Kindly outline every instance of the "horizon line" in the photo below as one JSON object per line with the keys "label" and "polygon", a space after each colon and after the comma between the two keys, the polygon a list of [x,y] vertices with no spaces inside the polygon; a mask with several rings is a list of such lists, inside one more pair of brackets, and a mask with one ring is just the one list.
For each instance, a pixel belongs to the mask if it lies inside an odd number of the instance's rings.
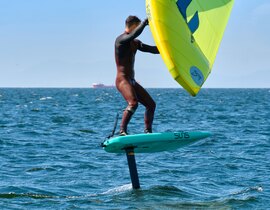
{"label": "horizon line", "polygon": [[[24,86],[17,86],[19,87],[13,86],[6,86],[1,87],[0,85],[0,89],[114,89],[117,87],[106,87],[96,88],[89,86],[91,87],[80,87],[72,86],[74,87],[56,86],[28,86],[30,87]],[[202,90],[205,89],[269,89],[270,87],[204,87],[200,89]],[[143,88],[150,89],[185,89],[182,87],[145,87]]]}

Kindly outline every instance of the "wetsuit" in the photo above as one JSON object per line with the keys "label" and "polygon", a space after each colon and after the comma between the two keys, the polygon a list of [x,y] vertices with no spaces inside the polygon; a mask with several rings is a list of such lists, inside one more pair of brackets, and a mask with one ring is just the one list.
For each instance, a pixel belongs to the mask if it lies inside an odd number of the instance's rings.
{"label": "wetsuit", "polygon": [[153,122],[156,105],[154,101],[147,91],[139,84],[135,80],[134,66],[135,58],[136,51],[139,50],[145,52],[149,52],[155,54],[159,53],[157,47],[147,45],[136,39],[142,32],[148,23],[147,19],[136,28],[130,33],[125,32],[118,37],[115,42],[115,57],[117,69],[116,86],[118,90],[122,95],[128,104],[127,108],[124,111],[120,127],[120,131],[127,132],[127,126],[133,114],[136,110],[138,106],[138,102],[144,105],[146,109],[145,114],[145,132],[152,132],[152,122]]}

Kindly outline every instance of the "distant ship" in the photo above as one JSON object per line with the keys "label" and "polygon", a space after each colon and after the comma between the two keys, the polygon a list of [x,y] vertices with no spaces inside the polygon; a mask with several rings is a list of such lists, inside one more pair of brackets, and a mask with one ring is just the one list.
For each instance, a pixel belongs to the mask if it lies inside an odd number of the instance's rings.
{"label": "distant ship", "polygon": [[113,88],[116,86],[112,85],[107,85],[100,83],[93,83],[92,86],[94,88]]}

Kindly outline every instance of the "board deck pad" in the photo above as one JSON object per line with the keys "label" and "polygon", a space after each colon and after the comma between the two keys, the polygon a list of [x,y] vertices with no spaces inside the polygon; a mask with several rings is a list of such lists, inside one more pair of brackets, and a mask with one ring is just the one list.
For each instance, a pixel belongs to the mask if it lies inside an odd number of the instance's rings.
{"label": "board deck pad", "polygon": [[114,137],[107,140],[102,144],[106,152],[115,153],[125,153],[128,148],[134,149],[134,153],[150,153],[166,151],[173,150],[187,146],[200,140],[211,136],[211,132],[201,132],[193,131],[189,132],[185,131],[178,132],[155,133],[147,134],[140,134]]}

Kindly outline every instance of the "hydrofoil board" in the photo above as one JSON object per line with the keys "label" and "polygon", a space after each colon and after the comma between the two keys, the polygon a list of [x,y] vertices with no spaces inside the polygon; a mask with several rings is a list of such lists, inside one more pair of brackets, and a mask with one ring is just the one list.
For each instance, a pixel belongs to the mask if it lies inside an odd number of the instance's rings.
{"label": "hydrofoil board", "polygon": [[141,134],[122,136],[114,137],[107,140],[102,144],[106,152],[115,153],[126,153],[126,149],[133,149],[135,153],[147,153],[160,152],[164,151],[173,150],[187,146],[196,142],[202,139],[209,137],[212,134],[209,132],[199,132],[193,131],[189,132],[185,131],[178,132],[169,132],[161,133]]}

